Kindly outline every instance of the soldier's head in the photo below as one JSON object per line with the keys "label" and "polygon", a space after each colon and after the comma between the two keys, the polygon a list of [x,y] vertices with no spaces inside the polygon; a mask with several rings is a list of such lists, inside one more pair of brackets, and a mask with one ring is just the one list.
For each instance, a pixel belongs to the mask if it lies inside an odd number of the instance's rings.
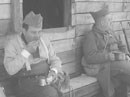
{"label": "soldier's head", "polygon": [[96,12],[90,12],[90,13],[95,21],[95,22],[94,26],[98,29],[102,31],[100,32],[105,32],[103,33],[110,31],[108,30],[112,30],[111,23],[112,23],[110,17],[107,15],[109,14],[108,5],[106,5],[104,4],[101,10],[100,10]]}
{"label": "soldier's head", "polygon": [[35,13],[31,11],[31,12],[26,15],[24,20],[23,23],[23,33],[27,41],[27,42],[36,41],[39,39],[39,34],[42,29],[42,23],[43,19],[41,15],[39,14],[35,14]]}

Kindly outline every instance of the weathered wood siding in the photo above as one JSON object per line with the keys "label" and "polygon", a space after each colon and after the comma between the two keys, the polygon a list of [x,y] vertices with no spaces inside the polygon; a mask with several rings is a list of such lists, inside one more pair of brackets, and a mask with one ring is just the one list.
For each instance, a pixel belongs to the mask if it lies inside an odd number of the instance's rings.
{"label": "weathered wood siding", "polygon": [[[13,16],[12,18],[13,14],[12,16],[13,12],[12,9],[11,11],[13,4],[12,5],[11,0],[0,0],[0,49],[3,48],[5,40],[6,40],[5,36],[11,34],[13,34],[14,33],[13,28],[14,28],[13,25]],[[20,17],[22,20],[22,0],[20,0],[20,11],[21,17]]]}
{"label": "weathered wood siding", "polygon": [[[122,22],[123,26],[126,30],[128,35],[126,35],[130,38],[129,30],[130,28],[128,24],[129,21],[130,23],[130,0],[72,0],[71,9],[71,14],[72,18],[71,23],[73,27],[69,31],[68,28],[49,29],[46,29],[42,31],[50,38],[54,47],[55,48],[58,55],[62,60],[63,61],[64,69],[69,71],[70,73],[74,73],[79,67],[80,60],[82,55],[81,48],[82,41],[84,38],[84,34],[91,30],[92,27],[94,22],[95,22],[92,17],[91,14],[88,13],[91,11],[99,11],[104,2],[108,4],[109,5],[111,20],[112,18],[113,23],[112,23],[115,33],[122,33],[122,28],[120,22]],[[10,0],[0,0],[0,40],[4,40],[0,42],[1,45],[5,39],[2,39],[2,36],[12,32],[11,31],[11,5]],[[22,17],[22,0],[21,1],[21,9],[20,7],[21,13],[21,19]],[[69,65],[70,67],[69,69],[66,65]],[[75,68],[71,68],[71,66],[75,66]],[[0,48],[4,46],[0,45]]]}
{"label": "weathered wood siding", "polygon": [[[0,36],[4,35],[11,32],[11,1],[9,0],[0,0]],[[22,6],[21,7],[21,14],[22,12]],[[22,0],[20,0],[21,4],[22,4]],[[22,17],[22,14],[21,15]]]}
{"label": "weathered wood siding", "polygon": [[[112,26],[115,32],[116,33],[122,36],[123,35],[121,23],[122,23],[123,27],[126,30],[128,38],[129,38],[129,42],[130,40],[130,25],[128,25],[128,22],[130,22],[130,0],[74,0],[74,2],[72,4],[72,25],[75,26],[76,35],[75,38],[76,38],[78,47],[82,46],[81,45],[81,41],[83,40],[85,33],[86,33],[92,29],[92,26],[95,21],[93,19],[90,13],[88,12],[94,12],[100,10],[102,5],[105,3],[109,5],[110,14],[108,15],[112,18],[110,19],[114,22],[112,22]],[[121,40],[125,41],[124,38]],[[129,43],[130,45],[130,42]]]}
{"label": "weathered wood siding", "polygon": [[66,27],[64,28],[55,28],[44,30],[43,29],[43,34],[50,39],[55,50],[57,54],[61,59],[63,64],[61,65],[63,65],[63,69],[71,75],[72,75],[72,77],[76,76],[80,74],[80,71],[79,60],[77,60],[76,54],[77,48],[75,35],[76,31],[75,33],[75,28],[67,29]]}

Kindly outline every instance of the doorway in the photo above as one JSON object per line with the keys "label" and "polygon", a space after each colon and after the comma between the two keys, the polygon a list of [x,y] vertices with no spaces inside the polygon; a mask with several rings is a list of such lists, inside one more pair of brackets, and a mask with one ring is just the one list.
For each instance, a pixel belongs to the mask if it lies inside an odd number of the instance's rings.
{"label": "doorway", "polygon": [[39,13],[42,15],[43,19],[43,28],[52,28],[63,27],[64,25],[64,0],[23,0],[23,18],[31,11],[32,11],[36,14],[40,14]]}

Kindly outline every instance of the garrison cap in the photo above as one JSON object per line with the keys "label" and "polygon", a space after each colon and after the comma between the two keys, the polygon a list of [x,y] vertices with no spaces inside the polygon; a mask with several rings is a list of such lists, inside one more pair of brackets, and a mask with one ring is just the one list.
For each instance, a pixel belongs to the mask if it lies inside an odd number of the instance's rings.
{"label": "garrison cap", "polygon": [[38,28],[42,28],[43,16],[42,18],[41,14],[36,14],[32,11],[30,12],[26,15],[24,21],[22,22],[30,26]]}
{"label": "garrison cap", "polygon": [[90,12],[90,13],[96,22],[99,18],[102,18],[109,14],[108,5],[104,4],[102,7],[102,9],[96,12]]}

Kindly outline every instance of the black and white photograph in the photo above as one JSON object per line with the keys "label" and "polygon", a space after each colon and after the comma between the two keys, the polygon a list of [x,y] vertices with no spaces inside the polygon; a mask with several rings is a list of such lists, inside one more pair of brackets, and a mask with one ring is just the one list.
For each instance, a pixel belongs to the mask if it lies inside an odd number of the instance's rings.
{"label": "black and white photograph", "polygon": [[0,0],[0,97],[130,97],[130,0]]}

